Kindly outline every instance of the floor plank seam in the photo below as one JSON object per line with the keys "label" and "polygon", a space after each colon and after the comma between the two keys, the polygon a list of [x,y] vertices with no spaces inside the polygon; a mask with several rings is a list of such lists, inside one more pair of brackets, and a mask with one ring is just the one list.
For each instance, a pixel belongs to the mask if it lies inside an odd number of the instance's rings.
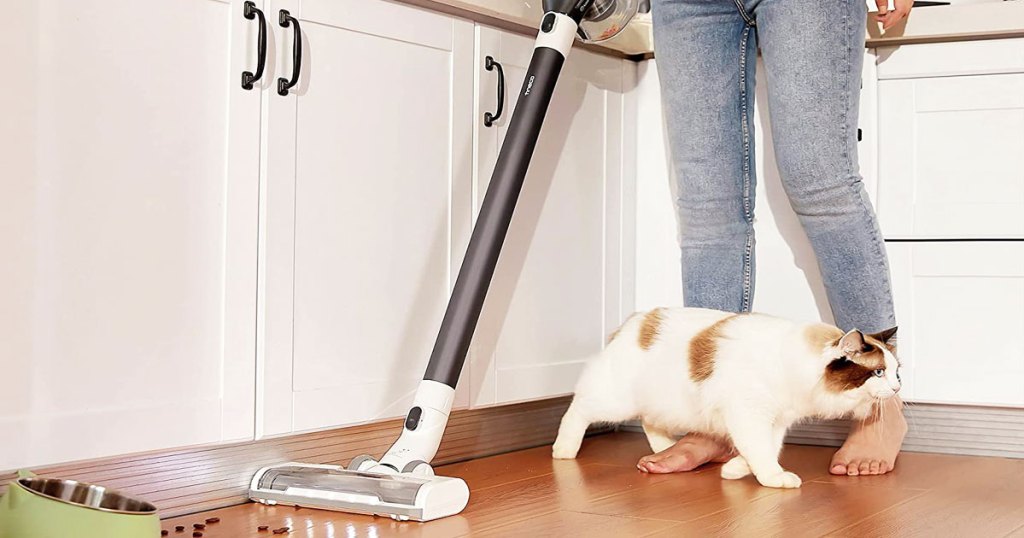
{"label": "floor plank seam", "polygon": [[[553,476],[554,472],[552,471],[509,481],[482,487],[471,487],[471,501],[472,499],[472,493],[488,490],[494,488],[506,486],[519,483],[525,481],[549,476]],[[444,473],[438,473],[443,476],[448,476]]]}
{"label": "floor plank seam", "polygon": [[470,536],[479,532],[492,531],[515,524],[521,523],[527,520],[549,515],[561,511],[558,509],[550,509],[552,510],[541,512],[528,514],[503,521],[499,523],[483,524],[473,528],[469,533],[458,536]]}
{"label": "floor plank seam", "polygon": [[678,524],[686,523],[688,521],[682,521],[675,519],[669,519],[650,517],[645,517],[633,516],[622,514],[609,514],[593,512],[577,509],[572,510],[562,510],[568,512],[591,515],[620,518],[625,519],[641,521],[649,521],[664,522]]}
{"label": "floor plank seam", "polygon": [[[923,493],[930,491],[935,488],[912,487],[902,486],[894,486],[886,484],[876,483],[877,484],[862,483],[860,482],[855,484],[860,487],[877,488],[889,489],[891,490],[896,489],[908,491],[915,491]],[[812,483],[826,485],[838,485],[834,482],[820,479],[812,479],[803,483]],[[878,479],[885,475],[877,475]]]}
{"label": "floor plank seam", "polygon": [[[472,487],[471,490],[475,492],[486,490],[493,488],[509,485],[529,480],[553,475],[555,471],[551,471],[516,479],[486,486],[482,486]],[[619,467],[619,464],[614,464],[594,462],[588,462],[581,465],[613,467]],[[443,475],[449,475],[445,473],[443,468],[437,470],[438,474]]]}
{"label": "floor plank seam", "polygon": [[1021,530],[1024,529],[1024,524],[1023,522],[1021,526],[1015,528],[1006,534],[1005,534],[1003,538],[1006,538],[1011,536]]}
{"label": "floor plank seam", "polygon": [[919,493],[900,502],[872,514],[866,516],[848,525],[832,531],[827,534],[827,536],[832,536],[845,530],[860,524],[872,518],[878,517],[880,515],[891,510],[893,510],[901,506],[925,495],[933,491],[933,489],[925,489]]}

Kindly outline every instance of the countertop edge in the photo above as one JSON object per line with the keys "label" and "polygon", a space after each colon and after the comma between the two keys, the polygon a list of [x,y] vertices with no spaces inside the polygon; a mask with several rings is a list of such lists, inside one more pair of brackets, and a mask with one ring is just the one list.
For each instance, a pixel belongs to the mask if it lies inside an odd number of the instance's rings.
{"label": "countertop edge", "polygon": [[[1008,4],[1003,3],[968,6],[928,7],[915,9],[908,20],[882,34],[877,22],[868,20],[866,48],[891,47],[905,45],[1019,38],[1024,38],[1024,2]],[[400,3],[444,13],[481,24],[528,36],[535,36],[542,13],[536,0],[390,0]],[[579,44],[580,48],[599,53],[636,61],[653,59],[653,37],[650,14],[641,14],[617,37],[601,44]]]}
{"label": "countertop edge", "polygon": [[893,37],[887,38],[870,38],[866,40],[866,48],[874,48],[918,44],[943,43],[953,42],[1024,38],[1024,28],[1013,30],[1001,30],[985,32],[973,32]]}

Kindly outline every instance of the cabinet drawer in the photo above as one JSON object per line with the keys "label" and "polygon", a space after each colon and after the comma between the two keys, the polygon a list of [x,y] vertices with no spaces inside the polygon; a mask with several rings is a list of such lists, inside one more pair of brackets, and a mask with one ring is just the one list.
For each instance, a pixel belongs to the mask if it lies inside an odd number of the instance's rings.
{"label": "cabinet drawer", "polygon": [[1024,72],[1024,39],[1002,39],[965,42],[957,42],[911,45],[896,47],[881,47],[877,49],[878,59],[878,74],[879,80],[944,76]]}
{"label": "cabinet drawer", "polygon": [[879,88],[878,210],[885,237],[995,238],[1024,238],[1024,162],[1024,74],[996,75],[880,81]]}
{"label": "cabinet drawer", "polygon": [[899,330],[899,354],[904,366],[905,397],[909,400],[929,402],[1024,406],[1024,308],[1024,242],[964,242],[958,243],[889,243],[889,249]]}

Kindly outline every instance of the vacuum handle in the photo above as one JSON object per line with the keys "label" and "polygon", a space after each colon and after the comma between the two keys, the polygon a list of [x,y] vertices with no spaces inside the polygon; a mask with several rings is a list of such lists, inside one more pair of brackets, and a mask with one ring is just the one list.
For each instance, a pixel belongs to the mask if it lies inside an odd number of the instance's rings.
{"label": "vacuum handle", "polygon": [[424,379],[443,383],[454,388],[457,384],[498,258],[523,184],[560,71],[572,45],[578,25],[575,20],[563,14],[550,12],[545,15],[532,58],[492,175],[431,356]]}
{"label": "vacuum handle", "polygon": [[493,59],[493,57],[488,55],[485,61],[485,70],[490,71],[497,70],[498,79],[497,86],[497,108],[493,115],[489,112],[484,113],[484,125],[489,128],[500,118],[503,112],[505,99],[505,78],[502,65]]}
{"label": "vacuum handle", "polygon": [[290,80],[283,78],[278,78],[278,94],[282,96],[287,96],[290,89],[298,83],[299,75],[301,70],[302,54],[302,39],[300,26],[298,20],[291,16],[287,10],[280,10],[279,19],[279,25],[285,29],[294,24],[293,58],[292,75]]}
{"label": "vacuum handle", "polygon": [[255,74],[249,71],[243,71],[241,84],[243,89],[252,90],[255,82],[259,81],[263,75],[266,61],[267,45],[267,28],[266,21],[263,11],[257,8],[254,2],[250,1],[245,1],[243,15],[245,19],[252,20],[258,16],[258,49],[257,66]]}

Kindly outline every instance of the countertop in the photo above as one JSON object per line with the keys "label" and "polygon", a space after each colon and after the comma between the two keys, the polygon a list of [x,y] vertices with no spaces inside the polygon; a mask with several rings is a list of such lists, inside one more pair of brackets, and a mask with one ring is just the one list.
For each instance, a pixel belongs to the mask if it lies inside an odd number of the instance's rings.
{"label": "countertop", "polygon": [[[1024,0],[995,1],[971,3],[963,5],[916,7],[907,20],[883,33],[878,23],[869,20],[867,46],[874,47],[921,43],[1024,37]],[[542,15],[541,0],[398,0],[404,2],[427,7],[432,7],[487,23],[510,27],[533,33],[538,26]],[[620,55],[632,57],[649,56],[654,52],[650,14],[639,14],[620,35],[595,47]]]}

